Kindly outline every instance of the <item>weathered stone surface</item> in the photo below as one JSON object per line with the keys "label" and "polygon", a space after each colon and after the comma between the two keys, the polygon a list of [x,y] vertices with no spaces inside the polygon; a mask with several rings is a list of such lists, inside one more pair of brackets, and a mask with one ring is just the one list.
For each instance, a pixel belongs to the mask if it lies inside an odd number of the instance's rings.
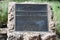
{"label": "weathered stone surface", "polygon": [[50,31],[46,32],[42,32],[38,31],[39,32],[35,31],[37,32],[30,31],[32,32],[27,31],[23,32],[16,32],[15,29],[15,5],[19,3],[14,2],[10,2],[8,6],[8,20],[7,27],[9,28],[1,29],[0,28],[0,33],[5,34],[3,33],[7,33],[8,37],[7,40],[56,40],[57,38],[56,34],[55,33],[55,23],[53,18],[53,14],[51,13],[53,13],[50,7],[52,7],[47,3],[41,3],[29,2],[23,2],[21,3],[20,4],[39,4],[39,5],[42,4],[47,4],[48,6],[47,5],[48,11],[47,9],[48,13],[48,16],[47,14],[48,20],[47,18],[48,22],[48,30]]}

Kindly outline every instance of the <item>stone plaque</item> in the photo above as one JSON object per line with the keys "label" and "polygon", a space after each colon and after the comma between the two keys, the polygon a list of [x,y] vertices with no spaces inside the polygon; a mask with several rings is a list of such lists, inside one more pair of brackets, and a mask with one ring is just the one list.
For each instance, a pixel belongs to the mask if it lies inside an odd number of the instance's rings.
{"label": "stone plaque", "polygon": [[43,4],[16,4],[15,7],[15,15],[16,13],[15,18],[15,30],[18,31],[48,31],[48,25],[47,12],[47,5],[45,4],[41,5]]}

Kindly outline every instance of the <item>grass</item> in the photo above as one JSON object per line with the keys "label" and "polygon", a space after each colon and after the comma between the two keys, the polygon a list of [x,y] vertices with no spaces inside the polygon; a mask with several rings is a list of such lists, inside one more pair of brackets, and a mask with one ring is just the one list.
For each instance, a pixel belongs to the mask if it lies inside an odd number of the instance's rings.
{"label": "grass", "polygon": [[1,22],[5,22],[6,24],[7,20],[8,10],[7,9],[8,5],[7,7],[7,2],[0,2],[0,22],[1,20],[0,24]]}

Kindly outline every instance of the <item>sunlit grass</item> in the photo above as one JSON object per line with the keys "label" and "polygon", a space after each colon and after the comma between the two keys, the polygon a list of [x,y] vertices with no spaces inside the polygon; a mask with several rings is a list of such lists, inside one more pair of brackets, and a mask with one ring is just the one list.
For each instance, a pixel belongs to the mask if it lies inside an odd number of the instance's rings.
{"label": "sunlit grass", "polygon": [[7,9],[8,5],[7,7],[7,2],[0,2],[0,20],[1,18],[0,22],[1,20],[0,24],[1,22],[5,22],[6,24],[7,20],[8,10]]}

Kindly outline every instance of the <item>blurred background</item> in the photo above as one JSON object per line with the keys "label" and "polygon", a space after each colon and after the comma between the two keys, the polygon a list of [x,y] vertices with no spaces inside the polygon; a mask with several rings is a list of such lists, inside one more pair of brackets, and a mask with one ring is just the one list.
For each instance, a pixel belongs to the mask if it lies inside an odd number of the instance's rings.
{"label": "blurred background", "polygon": [[7,20],[8,16],[8,3],[11,2],[23,2],[27,1],[36,2],[43,3],[41,2],[46,2],[50,3],[50,4],[52,7],[54,14],[54,18],[56,26],[56,33],[58,36],[59,39],[60,37],[60,0],[0,0],[0,28],[3,28],[4,26],[7,27],[7,22],[8,18]]}

